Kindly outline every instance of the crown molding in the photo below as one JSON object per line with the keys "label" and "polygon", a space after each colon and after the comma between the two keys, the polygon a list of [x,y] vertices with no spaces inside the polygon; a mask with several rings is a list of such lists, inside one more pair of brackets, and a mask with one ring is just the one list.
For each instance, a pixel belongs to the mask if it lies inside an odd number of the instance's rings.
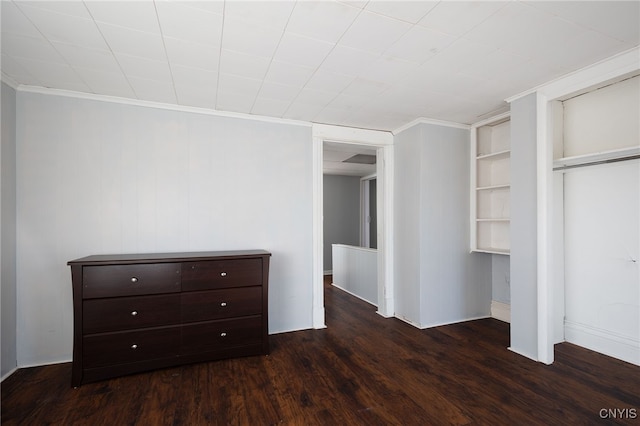
{"label": "crown molding", "polygon": [[468,130],[472,127],[469,125],[460,123],[441,120],[425,118],[418,118],[396,129],[391,132],[394,136],[416,125],[421,124],[428,124],[440,126],[445,127],[449,127]]}
{"label": "crown molding", "polygon": [[230,112],[198,107],[194,107],[150,101],[130,99],[112,96],[86,93],[60,89],[56,89],[34,86],[20,85],[16,90],[22,92],[61,96],[80,99],[91,100],[137,106],[160,109],[224,117],[250,120],[308,127],[312,127],[312,123],[303,121],[271,117],[235,112]]}

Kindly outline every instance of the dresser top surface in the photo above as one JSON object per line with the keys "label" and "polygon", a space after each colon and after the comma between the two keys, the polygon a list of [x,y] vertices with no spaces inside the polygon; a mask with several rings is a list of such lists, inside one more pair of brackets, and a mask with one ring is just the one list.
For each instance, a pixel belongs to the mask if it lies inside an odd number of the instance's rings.
{"label": "dresser top surface", "polygon": [[164,253],[145,253],[123,254],[115,254],[93,255],[69,261],[67,265],[101,265],[131,263],[151,263],[174,262],[233,258],[245,258],[267,256],[271,256],[270,252],[263,250],[233,250],[231,251],[184,252]]}

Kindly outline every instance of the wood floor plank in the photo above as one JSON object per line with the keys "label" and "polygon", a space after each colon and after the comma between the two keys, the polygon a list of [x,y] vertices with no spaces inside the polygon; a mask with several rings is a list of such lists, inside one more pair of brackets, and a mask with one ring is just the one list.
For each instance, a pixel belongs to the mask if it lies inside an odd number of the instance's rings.
{"label": "wood floor plank", "polygon": [[[123,425],[342,425],[587,424],[606,422],[612,424],[638,424],[640,417],[640,368],[565,342],[556,346],[554,364],[547,367],[509,351],[509,325],[491,318],[420,330],[400,320],[378,316],[375,307],[331,286],[328,281],[325,289],[326,329],[301,331],[271,335],[271,355],[188,365],[87,384],[77,389],[70,388],[71,367],[69,363],[18,370],[2,382],[2,424]],[[633,409],[636,417],[601,419],[601,409]]]}

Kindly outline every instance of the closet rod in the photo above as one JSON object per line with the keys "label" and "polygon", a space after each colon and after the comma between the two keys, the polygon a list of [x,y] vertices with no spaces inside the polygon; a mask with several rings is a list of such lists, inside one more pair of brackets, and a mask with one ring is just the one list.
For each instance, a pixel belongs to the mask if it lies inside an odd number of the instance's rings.
{"label": "closet rod", "polygon": [[640,158],[640,154],[634,155],[629,156],[610,159],[588,162],[572,165],[554,167],[552,171],[559,171],[576,168],[584,167],[588,166],[605,164],[618,162],[632,160]]}

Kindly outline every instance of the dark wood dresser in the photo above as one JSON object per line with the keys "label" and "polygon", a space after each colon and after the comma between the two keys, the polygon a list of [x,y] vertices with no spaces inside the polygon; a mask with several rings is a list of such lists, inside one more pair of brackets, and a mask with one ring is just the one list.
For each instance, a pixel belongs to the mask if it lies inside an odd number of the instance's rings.
{"label": "dark wood dresser", "polygon": [[268,280],[270,253],[262,250],[244,251],[114,255],[94,255],[68,262],[72,273],[74,317],[74,334],[72,386],[76,387],[84,383],[137,372],[189,363],[269,353],[268,328]]}

